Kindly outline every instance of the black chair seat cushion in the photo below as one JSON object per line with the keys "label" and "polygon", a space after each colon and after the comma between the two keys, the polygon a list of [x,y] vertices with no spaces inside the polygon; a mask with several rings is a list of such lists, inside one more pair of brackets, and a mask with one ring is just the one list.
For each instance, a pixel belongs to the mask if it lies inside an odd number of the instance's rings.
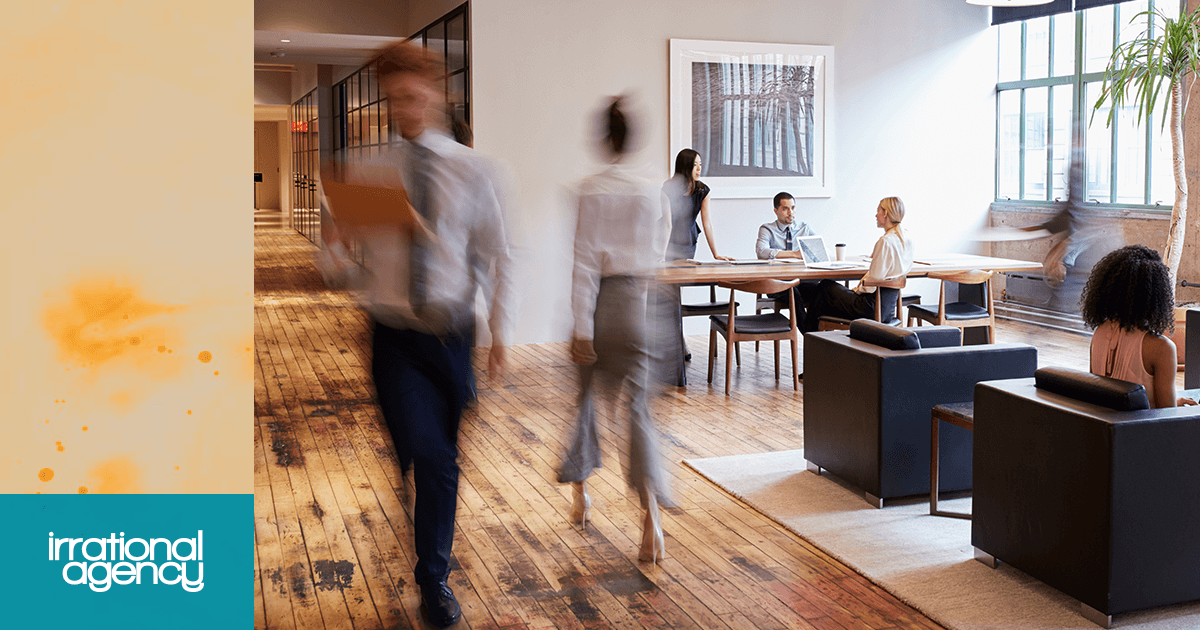
{"label": "black chair seat cushion", "polygon": [[[753,334],[767,334],[787,332],[791,330],[791,322],[789,317],[776,313],[763,313],[765,314],[738,316],[736,320],[736,329],[738,333]],[[710,320],[723,332],[728,330],[728,315],[711,315]]]}
{"label": "black chair seat cushion", "polygon": [[[984,318],[989,317],[986,309],[974,304],[963,302],[954,302],[945,304],[946,320],[966,320]],[[918,317],[927,321],[937,321],[938,311],[937,306],[928,306],[914,305],[909,307],[908,313],[910,317]]]}
{"label": "black chair seat cushion", "polygon": [[[729,304],[726,300],[726,302],[710,302],[690,304],[681,304],[682,313],[682,317],[695,316],[712,315],[726,313],[728,312]],[[739,305],[735,301],[735,308]]]}
{"label": "black chair seat cushion", "polygon": [[1150,408],[1147,392],[1142,384],[1097,375],[1087,372],[1066,368],[1042,368],[1035,371],[1035,387],[1078,400],[1120,411],[1146,410]]}

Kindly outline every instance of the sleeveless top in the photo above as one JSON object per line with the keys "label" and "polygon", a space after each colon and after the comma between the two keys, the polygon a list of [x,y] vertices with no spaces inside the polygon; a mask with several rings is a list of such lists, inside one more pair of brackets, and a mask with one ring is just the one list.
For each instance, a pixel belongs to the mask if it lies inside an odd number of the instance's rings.
{"label": "sleeveless top", "polygon": [[1153,376],[1147,372],[1144,366],[1142,355],[1143,340],[1147,332],[1143,330],[1130,331],[1122,329],[1115,322],[1107,321],[1095,329],[1090,348],[1090,371],[1094,374],[1142,384],[1145,388],[1151,408],[1157,408],[1153,383]]}
{"label": "sleeveless top", "polygon": [[668,254],[668,258],[690,258],[694,256],[695,248],[701,231],[696,221],[701,209],[703,201],[710,191],[709,187],[697,179],[692,195],[686,194],[682,177],[674,177],[663,183],[663,191],[669,199],[671,206],[672,225],[669,250],[677,255]]}

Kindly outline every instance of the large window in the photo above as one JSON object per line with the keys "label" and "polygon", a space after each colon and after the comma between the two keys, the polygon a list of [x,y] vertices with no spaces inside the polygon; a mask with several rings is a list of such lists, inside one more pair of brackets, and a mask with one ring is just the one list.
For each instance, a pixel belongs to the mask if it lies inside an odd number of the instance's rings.
{"label": "large window", "polygon": [[1100,91],[1106,66],[1115,46],[1141,35],[1146,29],[1145,16],[1134,17],[1147,9],[1159,10],[1174,18],[1179,14],[1179,0],[1135,0],[1117,4],[999,25],[996,200],[1000,201],[1053,202],[1066,199],[1072,125],[1084,130],[1086,193],[1087,203],[1169,207],[1174,201],[1170,131],[1160,123],[1168,99],[1160,98],[1158,109],[1151,118],[1138,121],[1134,106],[1127,106],[1118,111],[1111,128],[1107,126],[1109,107],[1092,112]]}

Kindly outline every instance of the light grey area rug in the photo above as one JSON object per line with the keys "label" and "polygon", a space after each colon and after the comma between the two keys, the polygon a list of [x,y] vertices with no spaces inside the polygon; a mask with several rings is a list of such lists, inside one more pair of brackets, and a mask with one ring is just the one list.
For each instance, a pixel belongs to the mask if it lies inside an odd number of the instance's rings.
{"label": "light grey area rug", "polygon": [[[1077,601],[1004,564],[994,570],[974,560],[970,539],[970,521],[928,515],[928,501],[909,501],[880,510],[868,506],[861,493],[835,477],[807,472],[802,450],[687,460],[684,464],[765,515],[829,553],[939,623],[954,630],[1074,629],[1093,630],[1098,627],[1080,615]],[[1140,630],[1200,630],[1200,604],[1195,603],[1116,616],[1112,626]],[[938,502],[941,510],[970,512],[970,497]]]}

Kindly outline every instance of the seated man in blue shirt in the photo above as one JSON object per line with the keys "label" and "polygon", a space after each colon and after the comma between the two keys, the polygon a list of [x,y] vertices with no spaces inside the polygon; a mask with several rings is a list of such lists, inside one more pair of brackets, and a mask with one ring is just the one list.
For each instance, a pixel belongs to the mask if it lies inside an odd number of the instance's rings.
{"label": "seated man in blue shirt", "polygon": [[[777,220],[763,225],[759,228],[756,250],[759,259],[801,259],[798,237],[815,235],[814,231],[805,223],[795,219],[795,198],[787,192],[780,192],[774,198],[774,210]],[[805,280],[794,286],[797,323],[802,330],[806,312],[805,306],[814,298],[819,281]],[[777,307],[787,308],[788,300],[786,291],[768,296],[776,299]]]}

